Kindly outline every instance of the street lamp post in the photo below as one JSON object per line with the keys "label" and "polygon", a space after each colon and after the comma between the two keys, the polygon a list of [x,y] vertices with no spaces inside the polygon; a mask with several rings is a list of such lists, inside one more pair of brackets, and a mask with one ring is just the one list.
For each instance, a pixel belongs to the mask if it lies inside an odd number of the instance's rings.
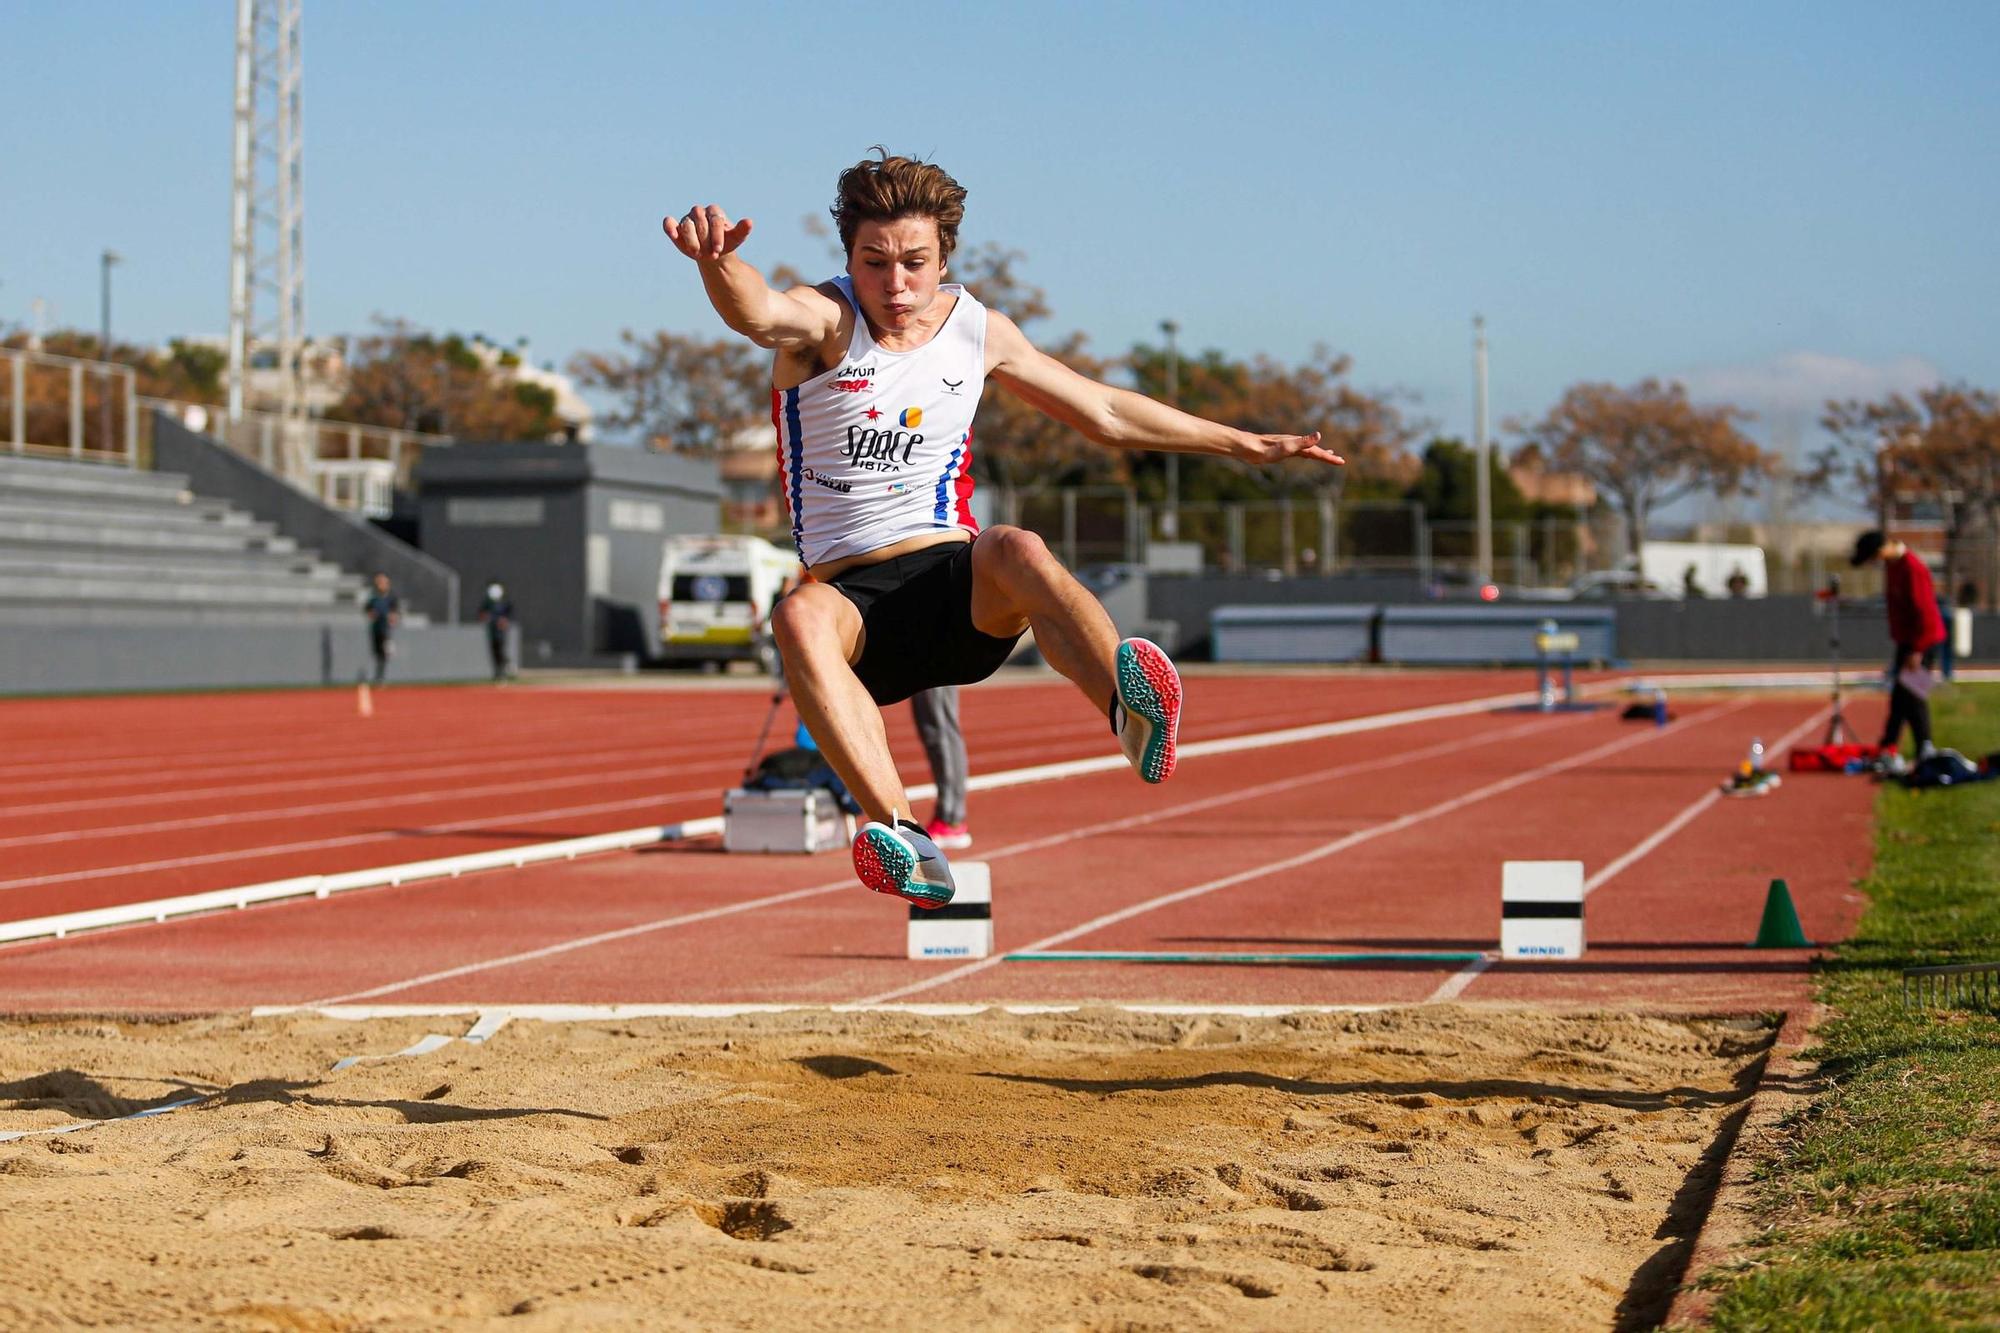
{"label": "street lamp post", "polygon": [[[101,322],[99,356],[101,361],[108,363],[112,360],[111,330],[111,268],[122,261],[122,256],[107,248],[101,253]],[[112,451],[112,433],[111,372],[106,369],[100,372],[100,398],[101,446],[107,453]]]}
{"label": "street lamp post", "polygon": [[1476,559],[1478,580],[1482,588],[1492,581],[1492,526],[1489,445],[1487,434],[1487,347],[1483,315],[1474,317],[1476,394],[1475,413],[1475,445]]}
{"label": "street lamp post", "polygon": [[[1179,474],[1178,454],[1169,451],[1166,462],[1167,499],[1161,525],[1161,532],[1164,539],[1171,541],[1178,538]],[[1161,320],[1160,327],[1166,338],[1166,385],[1167,401],[1170,406],[1178,407],[1178,356],[1176,339],[1179,327],[1175,320]]]}

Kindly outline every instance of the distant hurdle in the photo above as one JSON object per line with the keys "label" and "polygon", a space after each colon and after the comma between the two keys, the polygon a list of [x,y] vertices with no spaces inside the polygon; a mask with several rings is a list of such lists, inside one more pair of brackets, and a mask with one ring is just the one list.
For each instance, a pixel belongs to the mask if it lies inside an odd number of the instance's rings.
{"label": "distant hurdle", "polygon": [[[1538,623],[1533,639],[1537,674],[1536,702],[1525,710],[1547,713],[1591,711],[1602,705],[1578,700],[1576,694],[1573,669],[1583,639],[1578,632],[1562,630],[1554,619],[1544,619]],[[1560,696],[1557,691],[1556,671],[1560,670]]]}

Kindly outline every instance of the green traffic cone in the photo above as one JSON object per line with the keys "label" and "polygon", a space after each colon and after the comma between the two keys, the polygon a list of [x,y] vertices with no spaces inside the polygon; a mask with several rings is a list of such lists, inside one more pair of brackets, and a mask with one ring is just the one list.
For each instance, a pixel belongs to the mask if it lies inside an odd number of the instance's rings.
{"label": "green traffic cone", "polygon": [[1805,937],[1785,880],[1774,878],[1770,883],[1757,937],[1750,947],[1784,949],[1813,947],[1811,942]]}

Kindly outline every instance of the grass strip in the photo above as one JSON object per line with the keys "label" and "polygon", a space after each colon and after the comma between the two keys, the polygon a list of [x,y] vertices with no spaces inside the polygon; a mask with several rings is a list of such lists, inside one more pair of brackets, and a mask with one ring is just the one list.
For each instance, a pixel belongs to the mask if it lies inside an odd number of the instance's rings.
{"label": "grass strip", "polygon": [[[2000,1015],[1979,1009],[1903,1009],[1900,973],[1904,966],[2000,961],[2000,781],[1962,788],[1915,792],[1884,783],[1876,805],[1876,863],[1863,887],[1871,902],[1856,931],[1821,967],[1817,994],[1836,1016],[1820,1028],[1806,1058],[1817,1062],[1825,1085],[1807,1109],[1787,1123],[1783,1149],[1759,1171],[1761,1237],[1743,1261],[1703,1280],[1721,1291],[1710,1318],[1722,1330],[2000,1328]],[[2000,749],[2000,686],[1959,686],[1933,696],[1938,741],[1974,757]]]}

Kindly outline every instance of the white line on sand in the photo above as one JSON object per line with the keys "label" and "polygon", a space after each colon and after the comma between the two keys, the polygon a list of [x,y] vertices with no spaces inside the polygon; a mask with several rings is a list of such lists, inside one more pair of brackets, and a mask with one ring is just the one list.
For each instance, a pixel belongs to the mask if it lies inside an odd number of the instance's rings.
{"label": "white line on sand", "polygon": [[[1666,733],[1651,728],[1638,735],[1623,737],[1575,755],[1488,784],[1417,811],[1354,832],[1299,854],[1158,896],[1100,916],[1009,952],[1038,952],[1169,905],[1197,898],[1232,886],[1313,863],[1385,835],[1401,831],[1504,792],[1650,741]],[[864,998],[860,1003],[880,1003],[931,990],[984,971],[1004,961],[1001,955],[960,966],[931,978]],[[1735,701],[1682,723],[1683,730],[1748,706],[1750,699]]]}
{"label": "white line on sand", "polygon": [[1004,1003],[826,1004],[755,1003],[635,1003],[593,1004],[449,1005],[334,1005],[305,1008],[289,1005],[260,1005],[251,1009],[251,1017],[309,1014],[340,1021],[444,1017],[473,1014],[496,1028],[505,1021],[594,1022],[658,1017],[710,1019],[786,1013],[889,1013],[933,1017],[968,1016],[989,1012],[1029,1015],[1074,1013],[1087,1009],[1109,1009],[1121,1012],[1173,1016],[1243,1017],[1258,1018],[1290,1015],[1375,1012],[1389,1005],[1308,1005],[1046,1002]]}
{"label": "white line on sand", "polygon": [[[1584,894],[1588,895],[1649,854],[1719,801],[1724,794],[1718,785],[1710,789],[1620,856],[1590,877],[1584,885]],[[1469,963],[1440,985],[1424,1003],[1444,1003],[1458,998],[1469,985],[1496,960],[1490,955]],[[1787,749],[1826,717],[1830,709],[1821,709],[1784,735],[1772,748],[1773,753]]]}

